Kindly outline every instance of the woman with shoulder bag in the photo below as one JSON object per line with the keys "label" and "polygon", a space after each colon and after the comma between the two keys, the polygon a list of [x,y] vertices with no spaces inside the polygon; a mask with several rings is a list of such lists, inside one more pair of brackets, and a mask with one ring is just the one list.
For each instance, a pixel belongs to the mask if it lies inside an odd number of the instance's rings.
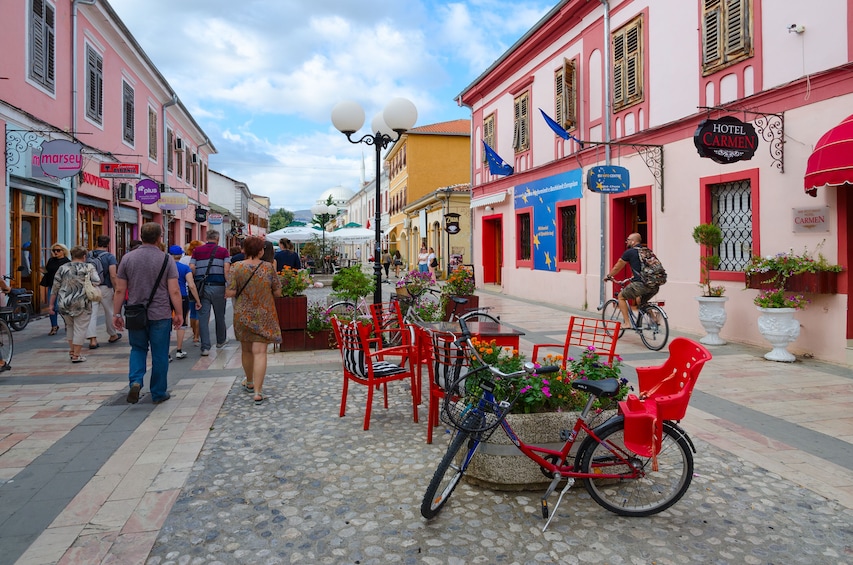
{"label": "woman with shoulder bag", "polygon": [[281,296],[281,283],[275,270],[274,264],[262,260],[264,249],[264,240],[258,237],[249,237],[244,240],[244,252],[247,259],[232,265],[225,294],[226,298],[234,298],[233,315],[233,326],[236,338],[241,344],[242,364],[246,379],[241,383],[245,391],[254,394],[254,404],[261,404],[266,398],[262,392],[267,364],[267,352],[269,343],[281,343],[282,339],[275,307],[275,297]]}
{"label": "woman with shoulder bag", "polygon": [[[40,268],[43,275],[39,286],[47,287],[47,301],[50,302],[51,298],[53,284],[55,276],[59,268],[64,264],[70,262],[69,251],[65,245],[60,243],[54,243],[51,247],[51,255],[44,267]],[[55,312],[49,315],[51,324],[51,328],[48,335],[54,335],[59,331],[58,322],[58,316]]]}
{"label": "woman with shoulder bag", "polygon": [[70,358],[73,363],[80,363],[86,361],[85,357],[81,355],[82,346],[85,341],[92,310],[92,301],[91,286],[98,292],[97,287],[100,283],[100,279],[92,265],[86,262],[87,250],[81,246],[76,246],[71,249],[71,261],[60,266],[55,275],[52,286],[49,307],[49,314],[54,315],[58,311],[62,316],[67,327]]}

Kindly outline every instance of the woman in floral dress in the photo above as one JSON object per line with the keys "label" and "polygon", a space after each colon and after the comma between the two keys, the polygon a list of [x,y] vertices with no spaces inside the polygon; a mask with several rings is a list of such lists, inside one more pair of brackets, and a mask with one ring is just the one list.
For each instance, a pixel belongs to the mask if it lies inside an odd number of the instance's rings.
{"label": "woman in floral dress", "polygon": [[264,251],[264,240],[258,237],[249,237],[244,240],[244,251],[246,259],[232,265],[225,298],[235,298],[233,325],[236,339],[241,343],[242,364],[246,378],[242,383],[245,390],[254,393],[255,404],[261,404],[266,397],[262,394],[267,362],[268,343],[281,343],[281,336],[274,298],[281,295],[281,284],[273,264],[263,261],[261,257]]}

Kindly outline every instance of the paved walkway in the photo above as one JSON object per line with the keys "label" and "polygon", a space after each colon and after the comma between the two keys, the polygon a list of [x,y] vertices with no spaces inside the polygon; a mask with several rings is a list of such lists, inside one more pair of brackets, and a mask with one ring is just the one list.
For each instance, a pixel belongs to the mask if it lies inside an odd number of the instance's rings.
{"label": "paved walkway", "polygon": [[[470,562],[537,563],[848,563],[853,561],[853,379],[848,368],[806,360],[789,365],[764,361],[758,349],[733,345],[713,349],[714,360],[705,367],[683,426],[697,442],[696,476],[687,497],[669,511],[648,519],[619,519],[598,507],[578,484],[570,493],[548,533],[542,534],[536,493],[495,493],[463,484],[440,516],[428,524],[418,514],[419,501],[443,449],[441,441],[425,445],[425,408],[414,425],[403,385],[390,387],[390,410],[375,406],[369,432],[361,431],[365,391],[351,390],[347,417],[337,418],[340,388],[337,352],[270,355],[269,402],[257,408],[239,388],[240,356],[236,341],[204,358],[192,347],[188,358],[170,365],[171,400],[154,408],[147,396],[136,405],[125,404],[127,340],[92,351],[88,363],[70,365],[62,338],[45,336],[49,323],[41,319],[16,336],[14,370],[0,377],[0,556],[0,563],[466,563]],[[484,293],[480,303],[493,305],[503,321],[527,332],[521,351],[530,352],[532,342],[561,340],[571,311]],[[617,347],[629,366],[658,364],[666,354],[646,351],[635,336],[625,336]]]}

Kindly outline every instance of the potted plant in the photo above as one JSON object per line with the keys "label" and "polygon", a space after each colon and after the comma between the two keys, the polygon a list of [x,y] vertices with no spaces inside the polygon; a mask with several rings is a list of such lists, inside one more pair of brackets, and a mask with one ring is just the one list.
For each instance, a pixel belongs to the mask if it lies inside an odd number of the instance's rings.
{"label": "potted plant", "polygon": [[763,337],[774,346],[772,350],[763,356],[770,361],[791,362],[796,360],[795,356],[787,350],[787,346],[799,337],[800,329],[800,323],[793,317],[797,310],[805,308],[810,302],[804,295],[792,293],[781,288],[764,290],[754,299],[754,303],[762,315],[758,318],[758,328]]}
{"label": "potted plant", "polygon": [[347,301],[355,304],[363,297],[373,293],[375,284],[372,278],[367,275],[361,270],[360,266],[356,265],[351,267],[344,268],[334,275],[332,282],[333,296],[337,299]]}
{"label": "potted plant", "polygon": [[820,253],[818,245],[816,260],[806,248],[802,254],[795,254],[792,250],[762,257],[754,256],[745,269],[747,287],[760,290],[781,289],[807,293],[836,293],[838,273],[842,271],[842,267],[831,263]]}
{"label": "potted plant", "polygon": [[468,300],[464,305],[460,305],[456,307],[457,316],[469,310],[476,309],[479,305],[479,297],[474,295],[475,287],[475,283],[473,272],[466,268],[459,268],[452,272],[443,286],[441,290],[441,307],[445,315],[445,319],[449,319],[451,314],[454,310],[455,304],[451,299],[454,295]]}
{"label": "potted plant", "polygon": [[396,290],[397,294],[405,296],[421,296],[425,292],[427,288],[431,287],[435,282],[431,273],[427,272],[421,272],[417,270],[411,270],[404,274],[396,284]]}
{"label": "potted plant", "polygon": [[701,246],[700,265],[700,285],[703,294],[695,299],[699,302],[699,320],[708,335],[701,338],[700,342],[707,345],[723,345],[727,342],[718,336],[727,318],[725,303],[729,297],[724,297],[725,287],[721,285],[711,285],[711,271],[719,267],[720,257],[716,253],[723,240],[722,231],[716,225],[704,223],[694,227],[692,234],[693,240]]}
{"label": "potted plant", "polygon": [[[579,412],[586,404],[589,395],[571,388],[571,383],[577,379],[597,380],[607,378],[619,378],[621,386],[618,395],[613,399],[600,399],[595,407],[597,419],[601,421],[612,415],[616,400],[624,399],[631,389],[626,378],[621,377],[621,358],[616,358],[612,364],[603,362],[594,347],[588,347],[579,358],[568,358],[566,369],[556,373],[524,375],[496,383],[495,396],[498,401],[517,399],[507,420],[517,433],[536,444],[561,443],[560,435],[572,418],[565,412]],[[542,475],[539,466],[514,450],[505,434],[495,434],[479,448],[466,475],[476,483],[500,490],[524,490],[549,482]],[[473,341],[481,356],[490,364],[498,366],[504,373],[520,370],[525,358],[516,350],[497,347],[494,342]],[[545,356],[544,364],[561,365],[562,356]],[[576,439],[574,448],[579,447],[583,437]],[[475,378],[467,386],[476,386]]]}
{"label": "potted plant", "polygon": [[332,329],[331,320],[326,312],[326,308],[321,302],[313,302],[308,304],[306,330],[306,349],[310,350],[334,348],[335,343],[332,337]]}
{"label": "potted plant", "polygon": [[[281,297],[275,298],[276,308],[281,330],[295,330],[304,331],[307,321],[307,297],[303,293],[312,283],[308,270],[299,270],[284,266],[278,276],[282,286]],[[288,345],[284,342],[292,336],[287,338],[283,335],[283,348],[297,347],[296,343]]]}

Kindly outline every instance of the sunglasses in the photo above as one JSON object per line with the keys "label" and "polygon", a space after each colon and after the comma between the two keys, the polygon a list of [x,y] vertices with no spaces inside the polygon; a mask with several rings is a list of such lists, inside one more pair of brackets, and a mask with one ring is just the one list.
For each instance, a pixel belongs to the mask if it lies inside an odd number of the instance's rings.
{"label": "sunglasses", "polygon": [[60,249],[52,249],[51,252],[54,253],[60,253],[64,250]]}

